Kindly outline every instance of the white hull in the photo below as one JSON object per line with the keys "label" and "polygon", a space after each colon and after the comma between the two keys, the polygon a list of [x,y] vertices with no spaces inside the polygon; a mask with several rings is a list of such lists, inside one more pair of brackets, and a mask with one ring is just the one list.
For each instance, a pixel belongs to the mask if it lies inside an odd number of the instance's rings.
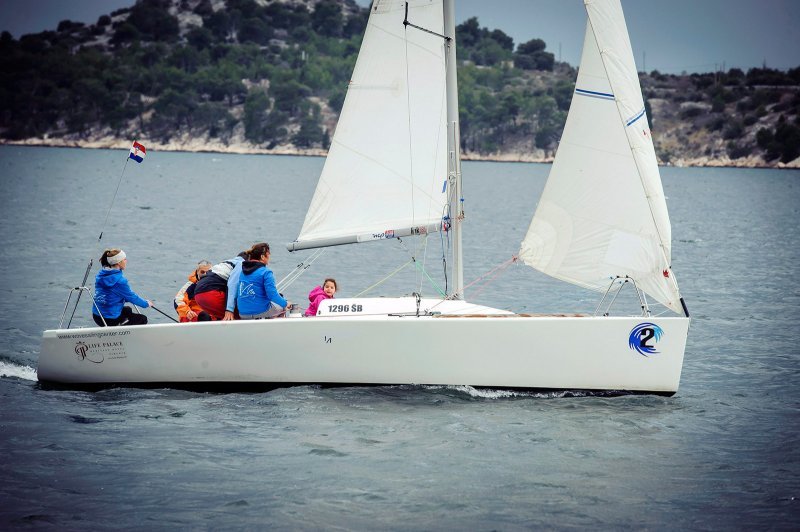
{"label": "white hull", "polygon": [[[223,383],[287,385],[294,383],[342,384],[405,384],[468,385],[484,387],[586,390],[611,390],[671,394],[677,391],[690,319],[682,317],[641,318],[637,317],[521,316],[470,306],[497,314],[467,315],[345,315],[251,321],[215,322],[44,331],[37,378],[43,382],[78,385],[117,384],[197,385]],[[628,346],[632,329],[646,321],[664,330],[656,346],[659,353],[645,356]],[[382,300],[331,300],[341,304]],[[416,308],[415,300],[408,298],[405,303]]]}

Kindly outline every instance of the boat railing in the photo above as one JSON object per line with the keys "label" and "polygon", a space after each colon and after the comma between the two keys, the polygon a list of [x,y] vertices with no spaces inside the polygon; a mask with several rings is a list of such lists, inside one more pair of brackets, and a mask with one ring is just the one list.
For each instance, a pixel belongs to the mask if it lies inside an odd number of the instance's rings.
{"label": "boat railing", "polygon": [[612,280],[594,312],[594,316],[597,316],[603,304],[613,289],[615,284],[619,285],[612,298],[602,315],[609,316],[611,308],[625,285],[631,283],[639,299],[643,316],[648,317],[652,315],[648,305],[645,294],[638,286],[634,278],[627,276],[615,276]]}
{"label": "boat railing", "polygon": [[[69,307],[72,296],[76,291],[79,295],[84,291],[88,294],[92,301],[93,306],[97,311],[98,314],[103,322],[104,326],[107,326],[105,319],[96,302],[92,292],[87,286],[80,286],[79,287],[75,287],[70,290],[68,296],[59,324],[59,329],[63,329],[63,322],[65,318],[67,310]],[[66,328],[69,329],[71,325],[72,320],[77,309],[79,298],[77,298],[75,305],[73,308],[68,324]]]}

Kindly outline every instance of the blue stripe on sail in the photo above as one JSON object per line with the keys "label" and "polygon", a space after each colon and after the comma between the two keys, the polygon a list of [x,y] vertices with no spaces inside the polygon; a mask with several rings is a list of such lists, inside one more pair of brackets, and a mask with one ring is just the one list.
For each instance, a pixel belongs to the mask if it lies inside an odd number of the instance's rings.
{"label": "blue stripe on sail", "polygon": [[631,125],[640,119],[645,115],[645,109],[643,108],[637,115],[628,121],[626,123],[626,127]]}
{"label": "blue stripe on sail", "polygon": [[575,92],[581,95],[586,96],[604,99],[614,100],[614,94],[605,93],[575,88]]}

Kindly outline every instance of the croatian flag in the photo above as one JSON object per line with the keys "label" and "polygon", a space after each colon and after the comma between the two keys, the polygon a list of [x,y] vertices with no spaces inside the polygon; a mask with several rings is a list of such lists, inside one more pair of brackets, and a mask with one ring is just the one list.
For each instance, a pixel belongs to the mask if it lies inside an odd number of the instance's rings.
{"label": "croatian flag", "polygon": [[132,147],[130,151],[129,158],[134,160],[138,163],[141,163],[146,155],[146,150],[144,146],[138,142],[134,141]]}

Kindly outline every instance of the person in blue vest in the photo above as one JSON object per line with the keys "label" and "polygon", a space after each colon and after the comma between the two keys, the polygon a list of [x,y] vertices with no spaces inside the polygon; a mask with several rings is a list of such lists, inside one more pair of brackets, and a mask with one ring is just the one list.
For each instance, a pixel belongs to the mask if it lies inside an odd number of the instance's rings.
{"label": "person in blue vest", "polygon": [[130,303],[145,308],[152,306],[152,302],[142,298],[132,291],[127,280],[122,273],[127,265],[127,258],[125,252],[120,249],[107,249],[100,258],[101,268],[96,275],[95,284],[94,303],[92,307],[93,317],[96,324],[100,326],[137,325],[146,324],[148,320],[145,315],[133,312],[132,308],[124,303]]}
{"label": "person in blue vest", "polygon": [[284,314],[289,304],[278,292],[275,281],[274,274],[268,266],[270,258],[270,249],[268,243],[261,243],[253,246],[249,251],[249,259],[243,262],[236,297],[236,303],[241,319],[260,319],[277,317]]}

